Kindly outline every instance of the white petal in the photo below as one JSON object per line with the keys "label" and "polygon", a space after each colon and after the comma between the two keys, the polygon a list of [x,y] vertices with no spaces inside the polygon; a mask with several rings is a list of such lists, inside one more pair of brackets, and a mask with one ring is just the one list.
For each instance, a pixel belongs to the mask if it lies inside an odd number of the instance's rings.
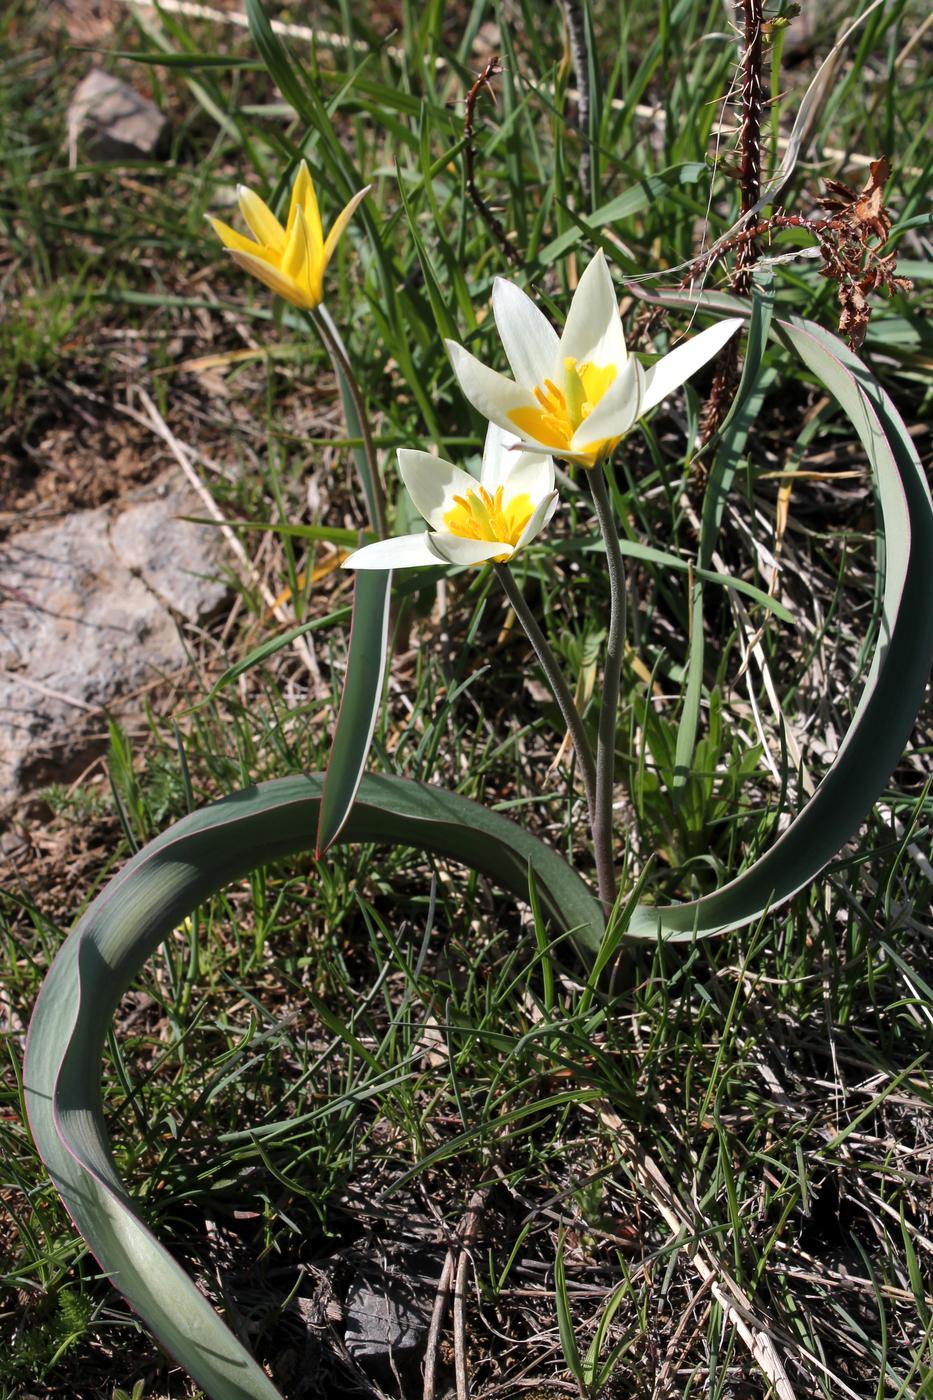
{"label": "white petal", "polygon": [[341,567],[352,569],[395,569],[438,564],[438,557],[428,544],[429,536],[428,531],[386,539],[364,546],[347,557]]}
{"label": "white petal", "polygon": [[590,445],[619,438],[625,434],[643,411],[642,398],[644,387],[644,369],[633,356],[591,413],[580,425],[571,439],[570,452],[585,452]]}
{"label": "white petal", "polygon": [[497,328],[516,382],[529,389],[541,384],[561,367],[558,336],[548,320],[529,297],[518,286],[499,276],[494,283],[492,301]]}
{"label": "white petal", "polygon": [[436,558],[448,563],[460,565],[478,564],[492,559],[510,556],[513,552],[513,547],[506,543],[474,540],[439,532],[430,536],[431,547],[435,552]]}
{"label": "white petal", "polygon": [[508,431],[515,432],[515,425],[508,416],[511,411],[523,408],[538,408],[537,402],[531,393],[495,371],[483,365],[475,356],[454,341],[446,340],[446,346],[454,372],[464,395],[483,416]]}
{"label": "white petal", "polygon": [[641,412],[646,412],[682,385],[685,381],[717,354],[744,322],[742,318],[733,318],[720,322],[679,345],[646,372],[645,392]]}
{"label": "white petal", "polygon": [[489,422],[483,448],[480,480],[487,490],[494,491],[498,485],[504,482],[512,468],[520,446],[520,440],[514,431],[508,431],[493,422]]}
{"label": "white petal", "polygon": [[554,488],[554,466],[551,458],[534,456],[526,451],[518,450],[521,439],[490,423],[484,448],[480,482],[492,494],[501,484],[505,489],[506,498],[526,491],[535,503]]}
{"label": "white petal", "polygon": [[466,472],[445,460],[417,450],[399,449],[398,464],[401,477],[417,509],[433,529],[440,529],[443,525],[443,517],[453,504],[453,495],[464,493],[478,484]]}
{"label": "white petal", "polygon": [[561,370],[563,358],[572,357],[580,364],[591,363],[599,367],[615,363],[620,369],[628,359],[616,292],[603,251],[599,250],[583,273],[574,295],[560,342]]}
{"label": "white petal", "polygon": [[555,476],[553,457],[547,456],[543,457],[527,453],[516,455],[515,464],[512,471],[504,482],[504,498],[507,502],[517,495],[527,494],[535,506],[554,490]]}
{"label": "white petal", "polygon": [[550,520],[556,510],[558,502],[558,492],[553,491],[539,502],[532,516],[529,520],[515,545],[515,551],[517,552],[531,542]]}

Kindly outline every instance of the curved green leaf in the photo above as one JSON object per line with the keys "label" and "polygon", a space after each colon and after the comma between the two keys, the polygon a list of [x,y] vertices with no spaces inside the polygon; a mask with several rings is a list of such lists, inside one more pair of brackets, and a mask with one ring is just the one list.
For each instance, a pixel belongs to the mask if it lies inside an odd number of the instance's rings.
{"label": "curved green leaf", "polygon": [[[37,1146],[72,1217],[103,1268],[164,1345],[214,1400],[280,1400],[276,1389],[145,1224],[127,1194],[110,1154],[100,1098],[100,1060],[108,1024],[121,997],[147,958],[197,904],[258,865],[307,849],[319,812],[323,778],[315,775],[284,779],[245,790],[189,815],[138,853],[97,897],[64,943],[42,987],[30,1027],[24,1072],[27,1111]],[[530,867],[541,906],[592,960],[604,929],[600,907],[580,878],[554,851],[504,818],[463,797],[398,778],[366,776],[343,833],[346,840],[403,843],[462,862],[487,875],[519,897],[527,898]]]}
{"label": "curved green leaf", "polygon": [[[933,508],[921,466],[906,428],[893,403],[860,359],[827,330],[801,318],[775,313],[774,324],[780,338],[793,349],[843,407],[868,456],[884,526],[883,599],[881,629],[864,689],[847,733],[832,764],[812,798],[772,847],[743,873],[715,893],[693,902],[658,908],[638,906],[626,932],[629,938],[686,941],[740,927],[808,885],[855,833],[898,762],[919,708],[933,651]],[[718,297],[718,303],[734,311],[735,303]]]}
{"label": "curved green leaf", "polygon": [[355,579],[352,624],[343,692],[321,799],[315,854],[319,859],[336,840],[350,813],[365,767],[380,706],[386,664],[392,572],[380,570],[358,570]]}

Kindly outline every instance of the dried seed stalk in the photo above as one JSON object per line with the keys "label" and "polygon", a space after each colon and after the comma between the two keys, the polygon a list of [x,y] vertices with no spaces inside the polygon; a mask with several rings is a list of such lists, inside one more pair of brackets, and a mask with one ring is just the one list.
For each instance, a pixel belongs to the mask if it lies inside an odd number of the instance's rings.
{"label": "dried seed stalk", "polygon": [[465,144],[464,158],[467,189],[474,206],[510,263],[517,268],[523,267],[523,260],[517,250],[509,241],[504,227],[480,193],[476,184],[475,171],[474,117],[477,100],[483,89],[488,89],[494,101],[491,79],[503,72],[498,55],[493,55],[489,60],[469,91],[466,98],[464,126]]}

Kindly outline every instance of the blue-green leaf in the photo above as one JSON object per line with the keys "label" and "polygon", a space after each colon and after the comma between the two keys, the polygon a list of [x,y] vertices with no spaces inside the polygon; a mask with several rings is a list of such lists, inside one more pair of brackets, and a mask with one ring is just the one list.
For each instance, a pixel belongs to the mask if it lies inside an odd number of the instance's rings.
{"label": "blue-green leaf", "polygon": [[392,576],[391,571],[357,570],[356,575],[350,641],[344,686],[321,800],[315,854],[319,859],[336,840],[350,813],[365,767],[381,702],[386,659]]}
{"label": "blue-green leaf", "polygon": [[[307,848],[320,813],[322,776],[288,778],[246,790],[189,815],[141,850],[96,898],[63,945],[42,987],[30,1027],[24,1072],[27,1109],[36,1144],[71,1215],[104,1270],[160,1340],[213,1400],[280,1400],[277,1390],[137,1213],[116,1170],[109,1146],[100,1097],[100,1062],[108,1024],[121,997],[146,960],[199,903],[258,866]],[[343,832],[346,840],[406,844],[461,862],[495,880],[518,897],[527,899],[529,868],[544,912],[591,959],[600,945],[603,923],[600,906],[581,879],[559,855],[500,815],[455,794],[397,778],[366,776]]]}
{"label": "blue-green leaf", "polygon": [[[729,884],[698,901],[658,908],[639,906],[628,927],[629,938],[687,941],[746,925],[812,882],[855,833],[895,767],[916,718],[933,655],[933,503],[912,440],[892,401],[862,361],[836,337],[809,320],[778,313],[773,323],[780,339],[793,349],[844,409],[867,455],[884,525],[882,620],[869,672],[853,718],[833,763],[811,799],[769,850]],[[718,296],[715,303],[731,314],[737,309],[735,300]]]}

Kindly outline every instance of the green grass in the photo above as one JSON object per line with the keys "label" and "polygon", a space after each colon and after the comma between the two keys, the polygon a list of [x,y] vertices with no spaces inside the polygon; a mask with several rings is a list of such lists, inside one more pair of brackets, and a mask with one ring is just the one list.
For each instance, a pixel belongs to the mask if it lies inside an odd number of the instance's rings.
{"label": "green grass", "polygon": [[[570,955],[480,878],[397,851],[364,849],[257,871],[177,932],[121,1007],[108,1051],[106,1093],[118,1166],[151,1223],[292,1396],[379,1392],[342,1354],[325,1306],[361,1276],[425,1276],[430,1297],[473,1200],[481,1211],[463,1306],[473,1395],[564,1394],[602,1381],[607,1398],[773,1394],[690,1254],[697,1239],[771,1336],[799,1396],[925,1397],[933,1370],[933,1252],[929,1184],[933,999],[928,976],[929,724],[924,725],[860,837],[809,890],[750,930],[688,950],[647,950],[632,960],[630,987],[607,1004],[583,992]],[[714,168],[712,128],[735,69],[735,46],[718,2],[595,7],[601,79],[596,106],[598,208],[626,196],[624,209],[587,232],[561,36],[554,6],[403,7],[399,31],[376,43],[377,12],[322,4],[314,23],[354,41],[347,49],[289,43],[313,81],[275,92],[244,31],[168,16],[146,33],[127,15],[104,48],[221,57],[159,67],[110,57],[107,67],[150,88],[175,119],[171,159],[131,167],[67,162],[62,140],[66,99],[90,60],[25,0],[0,20],[0,233],[4,256],[0,380],[13,470],[31,481],[42,434],[73,422],[89,391],[113,406],[137,375],[179,436],[227,469],[206,477],[228,518],[354,527],[362,521],[326,358],[300,321],[224,261],[201,218],[228,205],[236,181],[282,195],[288,161],[306,151],[328,214],[367,181],[375,186],[329,273],[328,307],[350,341],[395,503],[394,448],[423,445],[455,458],[478,449],[482,426],[457,393],[438,335],[454,332],[490,361],[499,355],[487,308],[493,276],[510,270],[464,194],[461,102],[481,59],[470,50],[483,24],[500,24],[498,106],[478,105],[478,179],[557,314],[598,237],[621,279],[679,265],[732,224],[739,205],[727,148]],[[19,1075],[23,1030],[44,972],[74,917],[131,850],[188,809],[252,781],[325,764],[347,643],[341,620],[312,633],[320,683],[287,646],[211,697],[218,677],[279,627],[245,578],[235,627],[196,640],[187,702],[135,714],[111,734],[109,783],[48,793],[48,812],[0,905],[0,992],[9,1045],[0,1116],[1,1396],[110,1400],[117,1390],[192,1399],[194,1387],[156,1351],[78,1241],[23,1127]],[[875,533],[868,476],[845,423],[783,351],[768,350],[760,417],[742,450],[717,545],[726,570],[767,591],[782,470],[860,473],[794,483],[777,597],[796,617],[793,628],[751,603],[764,658],[804,766],[787,779],[794,794],[819,778],[853,709],[876,618]],[[778,727],[728,594],[708,585],[700,738],[686,785],[674,782],[691,619],[688,575],[634,560],[617,813],[629,882],[645,869],[649,894],[685,898],[712,888],[774,838],[782,792]],[[398,618],[390,696],[373,746],[376,767],[444,784],[508,812],[590,869],[565,769],[548,771],[561,735],[556,706],[533,684],[526,646],[484,574],[414,588]],[[826,150],[892,158],[888,199],[917,290],[876,302],[864,352],[913,429],[929,409],[927,67],[906,49],[923,7],[897,0],[875,12],[852,42],[785,207],[809,214],[824,175],[863,180]],[[617,476],[617,507],[632,539],[693,560],[702,490],[691,457],[703,380],[628,439]],[[529,552],[519,576],[575,679],[605,624],[609,597],[585,496],[569,485],[553,550]],[[299,586],[306,543],[283,533],[261,559],[299,618],[329,615],[350,600],[343,576]],[[779,304],[834,327],[835,295],[811,259],[774,267]],[[770,159],[814,68],[808,59],[780,73]],[[270,353],[229,364],[223,399],[185,361],[251,347]],[[672,1232],[639,1151],[676,1187],[685,1229]],[[812,15],[816,55],[827,52],[843,16],[836,6]],[[391,1394],[421,1394],[418,1363],[378,1383]],[[436,1362],[439,1394],[453,1379],[450,1319]],[[684,322],[657,322],[639,348],[662,350]],[[633,338],[649,333],[634,297],[626,315]],[[241,532],[252,557],[266,535]]]}

